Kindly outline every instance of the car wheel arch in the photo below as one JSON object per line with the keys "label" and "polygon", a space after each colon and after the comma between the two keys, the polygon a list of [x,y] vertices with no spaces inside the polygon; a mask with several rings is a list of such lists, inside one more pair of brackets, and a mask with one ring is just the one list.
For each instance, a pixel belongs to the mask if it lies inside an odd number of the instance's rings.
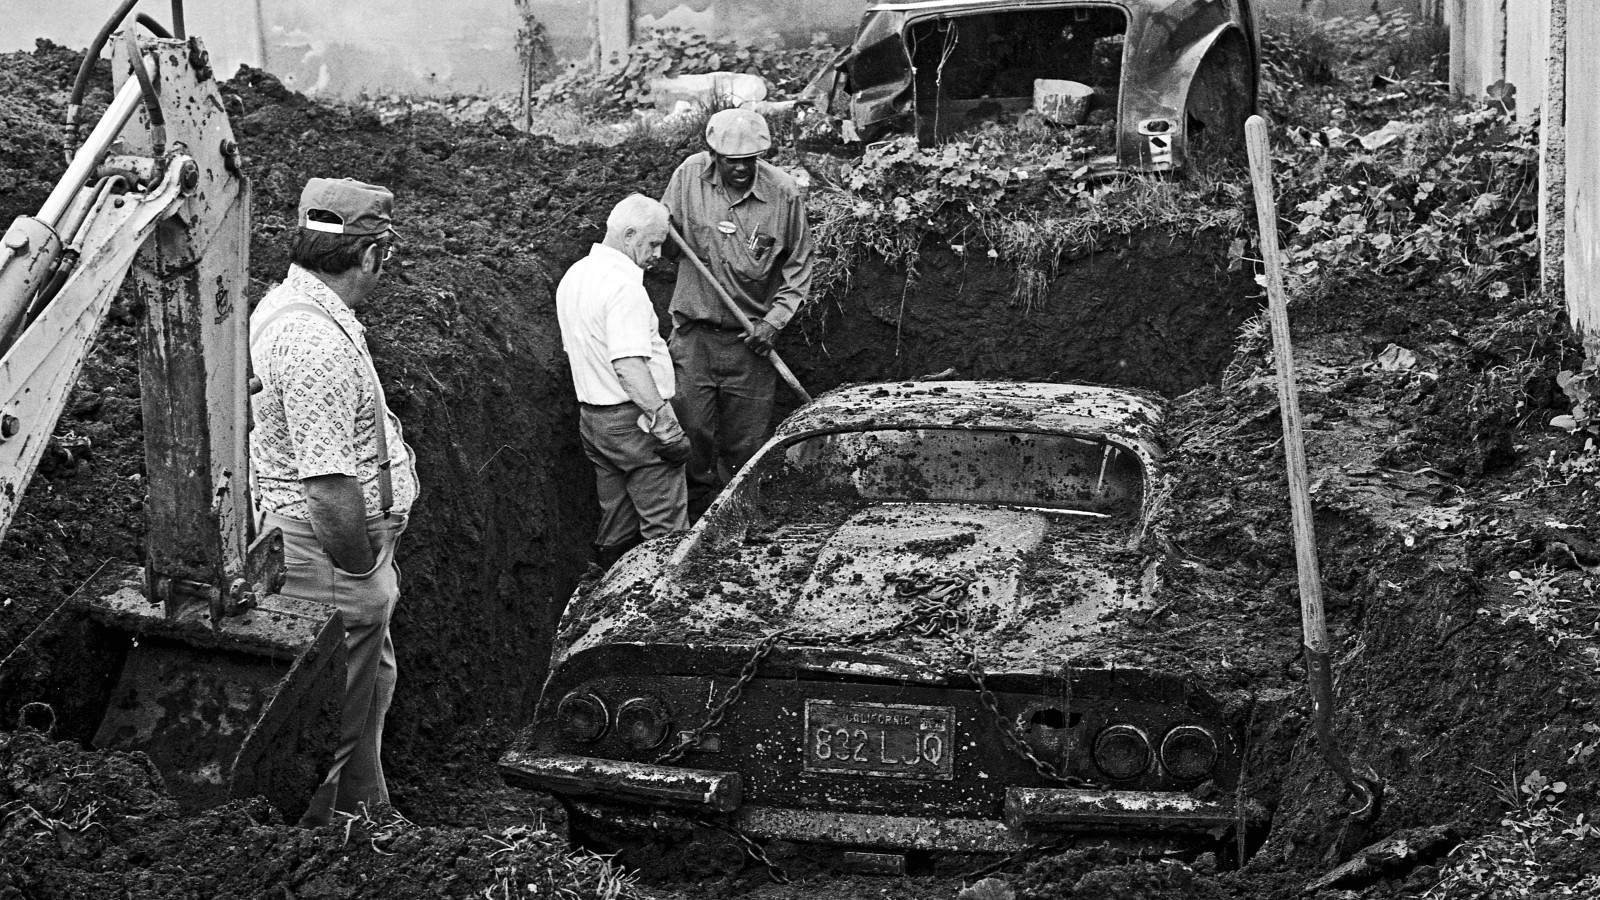
{"label": "car wheel arch", "polygon": [[[1236,25],[1231,24],[1221,27],[1207,40],[1198,42],[1187,57],[1195,62],[1185,72],[1182,90],[1183,127],[1186,162],[1191,164],[1208,151],[1206,143],[1215,144],[1216,138],[1203,135],[1196,127],[1212,130],[1222,128],[1222,144],[1228,155],[1243,153],[1243,126],[1245,119],[1256,111],[1259,86],[1259,70],[1250,38]],[[1241,74],[1247,83],[1241,86],[1237,79]]]}

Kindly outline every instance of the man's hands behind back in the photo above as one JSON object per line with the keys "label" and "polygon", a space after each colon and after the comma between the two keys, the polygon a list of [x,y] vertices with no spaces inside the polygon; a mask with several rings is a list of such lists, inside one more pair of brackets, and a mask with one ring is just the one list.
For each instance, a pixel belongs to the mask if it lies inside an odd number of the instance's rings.
{"label": "man's hands behind back", "polygon": [[689,452],[689,443],[670,403],[664,400],[654,415],[649,432],[659,444],[655,452],[657,456],[674,465],[681,464],[687,459]]}

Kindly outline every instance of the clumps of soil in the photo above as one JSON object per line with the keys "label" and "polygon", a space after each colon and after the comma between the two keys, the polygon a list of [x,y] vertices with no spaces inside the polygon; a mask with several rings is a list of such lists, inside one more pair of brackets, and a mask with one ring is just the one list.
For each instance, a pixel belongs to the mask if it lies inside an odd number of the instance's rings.
{"label": "clumps of soil", "polygon": [[574,853],[558,837],[540,827],[540,811],[523,808],[511,818],[483,816],[473,827],[419,827],[388,809],[311,830],[285,825],[275,809],[262,799],[236,801],[192,817],[180,817],[156,770],[142,754],[92,752],[29,729],[0,734],[0,860],[0,898],[57,897],[274,898],[472,898],[495,896],[645,897],[629,877],[593,854]]}
{"label": "clumps of soil", "polygon": [[[4,54],[5,64],[0,66],[0,223],[8,227],[15,215],[35,213],[55,184],[65,164],[61,148],[63,115],[83,53],[40,39],[33,53]],[[102,61],[96,65],[96,76],[85,96],[82,121],[91,124],[99,119],[110,99],[109,63]]]}

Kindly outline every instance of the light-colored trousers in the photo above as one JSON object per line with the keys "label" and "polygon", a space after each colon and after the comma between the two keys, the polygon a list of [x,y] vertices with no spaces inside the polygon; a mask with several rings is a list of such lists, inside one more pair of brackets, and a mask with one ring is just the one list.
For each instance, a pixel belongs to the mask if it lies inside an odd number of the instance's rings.
{"label": "light-colored trousers", "polygon": [[668,463],[656,454],[660,442],[637,426],[643,410],[630,402],[609,406],[580,404],[580,435],[586,455],[595,466],[597,494],[601,509],[601,522],[595,545],[601,548],[617,548],[640,539],[649,539],[687,529],[687,492],[682,465]]}
{"label": "light-colored trousers", "polygon": [[377,558],[371,571],[355,575],[339,569],[318,542],[309,523],[267,513],[264,526],[283,530],[286,577],[282,595],[329,604],[339,611],[344,624],[347,671],[340,738],[331,767],[300,822],[304,828],[328,824],[334,812],[360,813],[363,805],[370,808],[389,800],[381,759],[382,731],[395,688],[396,664],[389,624],[400,593],[400,576],[394,559],[398,541],[406,526],[406,515],[376,516],[367,521],[368,534]]}

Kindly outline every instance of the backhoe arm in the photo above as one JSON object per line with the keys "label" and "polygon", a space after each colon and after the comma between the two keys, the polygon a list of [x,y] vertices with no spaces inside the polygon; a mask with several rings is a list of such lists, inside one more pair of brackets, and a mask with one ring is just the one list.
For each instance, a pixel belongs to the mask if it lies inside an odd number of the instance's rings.
{"label": "backhoe arm", "polygon": [[18,218],[0,244],[0,475],[0,540],[4,537],[112,300],[127,278],[140,308],[140,370],[146,455],[147,593],[173,617],[183,604],[201,601],[216,619],[249,605],[256,595],[271,588],[277,562],[264,546],[253,553],[248,477],[247,306],[249,186],[240,169],[236,144],[202,44],[196,38],[136,40],[129,32],[113,45],[113,69],[120,86],[105,116],[76,152],[67,172],[36,216]]}

